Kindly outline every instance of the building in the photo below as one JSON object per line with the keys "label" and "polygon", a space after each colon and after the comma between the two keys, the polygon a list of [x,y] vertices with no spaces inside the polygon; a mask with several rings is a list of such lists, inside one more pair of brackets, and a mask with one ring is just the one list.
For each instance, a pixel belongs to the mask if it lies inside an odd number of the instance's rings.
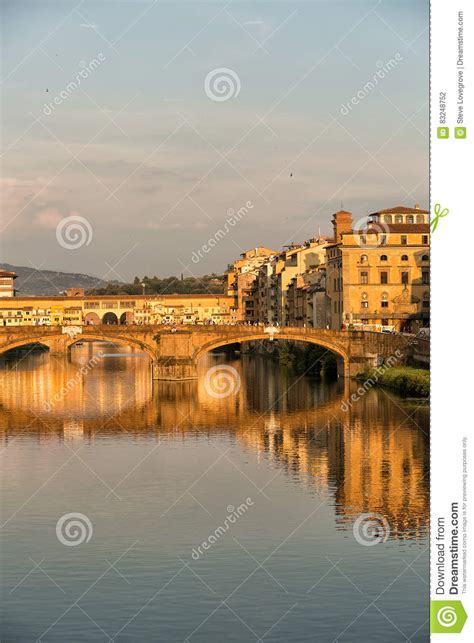
{"label": "building", "polygon": [[325,269],[321,268],[304,273],[293,278],[289,285],[287,295],[288,325],[294,327],[325,327],[326,321]]}
{"label": "building", "polygon": [[326,293],[326,269],[318,271],[318,280],[309,287],[308,294],[308,311],[307,315],[308,319],[308,326],[315,328],[326,328],[330,325],[328,321],[330,308],[329,300]]}
{"label": "building", "polygon": [[7,299],[0,300],[0,326],[29,325],[132,324],[181,324],[204,323],[226,324],[235,323],[238,317],[233,296],[208,294],[199,295],[123,295],[89,296],[15,297],[15,306]]}
{"label": "building", "polygon": [[15,297],[14,281],[17,277],[16,273],[3,270],[0,270],[0,298],[11,297]]}
{"label": "building", "polygon": [[227,295],[235,297],[238,314],[238,321],[250,322],[254,322],[258,321],[258,294],[256,286],[256,280],[261,266],[268,262],[269,258],[277,254],[276,252],[268,248],[262,246],[258,246],[241,254],[242,257],[229,266],[227,273]]}
{"label": "building", "polygon": [[422,327],[429,325],[430,294],[429,289],[429,213],[418,206],[411,208],[401,206],[376,212],[368,216],[366,227],[360,230],[352,230],[352,213],[340,210],[333,215],[334,241],[327,249],[327,264],[326,289],[330,307],[329,324],[333,330],[348,327],[379,330],[384,326],[399,331],[416,332]]}
{"label": "building", "polygon": [[23,310],[20,308],[8,306],[6,305],[2,307],[0,303],[0,326],[19,326],[23,325]]}
{"label": "building", "polygon": [[312,272],[325,266],[326,258],[326,248],[328,244],[327,238],[323,238],[311,239],[298,247],[292,248],[285,252],[284,263],[283,267],[278,277],[278,302],[280,323],[283,325],[290,325],[288,297],[288,291],[293,278],[303,274]]}

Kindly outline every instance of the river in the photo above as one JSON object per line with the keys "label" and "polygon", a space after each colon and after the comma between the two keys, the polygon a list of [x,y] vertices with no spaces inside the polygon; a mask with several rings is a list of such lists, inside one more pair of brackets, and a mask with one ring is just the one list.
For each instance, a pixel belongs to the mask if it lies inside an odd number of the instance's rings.
{"label": "river", "polygon": [[224,642],[350,641],[355,642],[428,641],[428,536],[429,486],[428,407],[422,401],[404,400],[391,391],[372,388],[348,404],[358,384],[342,380],[324,381],[289,373],[264,356],[211,354],[200,365],[198,381],[178,383],[151,382],[149,359],[122,346],[94,343],[72,348],[70,359],[37,352],[0,360],[0,424],[2,471],[1,516],[1,562],[2,642],[55,641]]}

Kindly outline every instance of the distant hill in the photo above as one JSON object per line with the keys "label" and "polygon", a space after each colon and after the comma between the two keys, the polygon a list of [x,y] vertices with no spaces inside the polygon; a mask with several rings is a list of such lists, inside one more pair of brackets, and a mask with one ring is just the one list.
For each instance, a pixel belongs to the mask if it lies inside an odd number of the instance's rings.
{"label": "distant hill", "polygon": [[34,268],[23,266],[16,266],[4,263],[0,263],[0,269],[15,272],[18,276],[15,282],[15,286],[18,296],[49,296],[61,294],[66,288],[73,287],[81,287],[87,290],[106,287],[108,282],[89,275],[48,270],[35,270]]}

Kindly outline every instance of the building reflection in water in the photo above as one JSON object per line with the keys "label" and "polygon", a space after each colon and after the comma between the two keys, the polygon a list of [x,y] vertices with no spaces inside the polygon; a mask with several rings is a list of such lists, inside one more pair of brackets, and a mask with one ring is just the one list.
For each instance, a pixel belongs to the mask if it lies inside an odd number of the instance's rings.
{"label": "building reflection in water", "polygon": [[[380,513],[388,519],[392,537],[415,538],[426,534],[429,508],[428,470],[429,460],[427,431],[428,411],[424,404],[402,401],[389,391],[371,390],[346,412],[340,407],[358,385],[345,381],[324,383],[290,374],[265,358],[244,356],[239,360],[210,355],[201,363],[199,380],[191,382],[151,384],[149,359],[132,352],[130,348],[105,344],[85,344],[74,349],[69,359],[40,354],[0,362],[0,437],[5,444],[20,433],[41,440],[85,440],[91,443],[96,439],[119,434],[129,437],[207,437],[220,433],[233,434],[243,449],[248,449],[269,460],[310,491],[328,496],[333,502],[338,528],[348,529],[360,513]],[[209,366],[225,363],[237,370],[241,386],[229,397],[214,397],[206,387],[204,376]],[[101,350],[104,356],[94,360]]]}

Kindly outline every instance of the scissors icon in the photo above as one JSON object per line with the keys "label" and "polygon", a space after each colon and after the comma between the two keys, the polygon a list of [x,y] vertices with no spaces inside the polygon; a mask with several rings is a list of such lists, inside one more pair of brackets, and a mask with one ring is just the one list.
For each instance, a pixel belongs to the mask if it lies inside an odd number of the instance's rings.
{"label": "scissors icon", "polygon": [[439,203],[435,204],[434,209],[435,217],[432,219],[430,223],[431,233],[433,233],[436,229],[440,218],[442,218],[448,215],[449,214],[449,210],[445,207],[442,211],[441,209],[441,205]]}

